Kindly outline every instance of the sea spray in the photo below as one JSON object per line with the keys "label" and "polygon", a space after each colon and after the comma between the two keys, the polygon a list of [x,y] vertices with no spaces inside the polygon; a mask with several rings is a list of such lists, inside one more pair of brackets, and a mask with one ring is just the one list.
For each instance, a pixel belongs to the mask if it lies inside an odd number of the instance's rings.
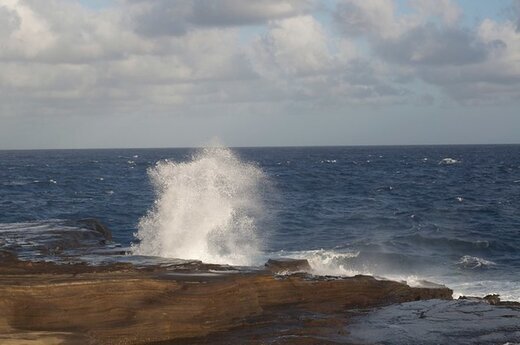
{"label": "sea spray", "polygon": [[255,164],[243,162],[228,148],[204,148],[188,162],[159,161],[148,173],[156,193],[156,200],[152,209],[139,221],[138,232],[134,235],[140,242],[132,246],[135,254],[187,259],[196,259],[211,263],[239,265],[250,265],[255,264],[262,250],[264,235],[259,233],[258,225],[263,213],[261,189],[266,180],[264,173]]}

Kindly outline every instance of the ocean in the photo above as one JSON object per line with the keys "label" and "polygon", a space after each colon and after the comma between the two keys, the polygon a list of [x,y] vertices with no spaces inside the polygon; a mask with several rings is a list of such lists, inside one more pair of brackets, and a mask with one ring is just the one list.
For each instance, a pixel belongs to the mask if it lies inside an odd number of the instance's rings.
{"label": "ocean", "polygon": [[[453,289],[455,295],[483,296],[490,293],[500,294],[503,300],[520,301],[520,145],[471,146],[282,147],[278,148],[140,149],[66,150],[0,151],[0,247],[16,251],[20,257],[29,260],[63,260],[65,248],[41,250],[42,244],[75,229],[74,221],[85,218],[97,218],[111,229],[114,238],[106,247],[118,251],[117,260],[139,261],[154,258],[198,259],[203,261],[244,266],[261,266],[270,257],[308,258],[315,273],[327,275],[368,274],[383,278],[405,280],[411,285],[426,280],[444,284]],[[95,264],[105,260],[93,251],[83,252],[77,258]]]}

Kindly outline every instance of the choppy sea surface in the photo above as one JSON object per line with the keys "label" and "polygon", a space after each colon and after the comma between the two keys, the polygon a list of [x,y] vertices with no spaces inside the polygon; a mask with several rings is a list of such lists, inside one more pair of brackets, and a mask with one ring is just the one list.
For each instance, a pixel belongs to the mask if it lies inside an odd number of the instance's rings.
{"label": "choppy sea surface", "polygon": [[353,275],[361,273],[408,281],[411,285],[423,279],[446,284],[458,294],[482,296],[489,293],[499,293],[504,300],[520,301],[520,144],[490,146],[344,147],[250,148],[198,150],[194,149],[133,149],[0,151],[0,247],[18,251],[22,257],[30,259],[49,259],[53,253],[30,251],[54,232],[74,231],[73,221],[84,218],[98,218],[112,230],[114,238],[110,245],[143,256],[174,257],[243,265],[261,265],[267,257],[303,257],[309,259],[314,270],[321,274]]}

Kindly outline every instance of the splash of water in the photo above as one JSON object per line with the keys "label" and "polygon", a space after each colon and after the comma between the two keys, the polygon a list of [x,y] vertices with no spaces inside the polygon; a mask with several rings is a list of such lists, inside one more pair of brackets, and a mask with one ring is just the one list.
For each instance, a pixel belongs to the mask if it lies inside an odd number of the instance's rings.
{"label": "splash of water", "polygon": [[160,161],[148,172],[156,193],[156,200],[154,206],[139,222],[138,231],[135,235],[140,242],[132,247],[135,254],[187,259],[196,259],[211,263],[239,265],[253,265],[260,256],[263,245],[263,237],[259,234],[258,221],[263,215],[260,189],[266,178],[263,172],[254,164],[243,162],[228,148],[207,148],[202,150],[187,162]]}

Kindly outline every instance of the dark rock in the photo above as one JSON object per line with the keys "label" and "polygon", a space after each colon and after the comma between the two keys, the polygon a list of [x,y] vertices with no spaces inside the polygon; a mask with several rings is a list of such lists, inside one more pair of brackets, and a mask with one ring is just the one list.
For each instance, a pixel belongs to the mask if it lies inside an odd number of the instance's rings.
{"label": "dark rock", "polygon": [[500,298],[498,294],[489,294],[491,295],[486,295],[483,299],[487,301],[490,305],[496,305],[500,304]]}
{"label": "dark rock", "polygon": [[484,297],[461,296],[457,299],[461,300],[465,300],[484,301],[491,305],[502,307],[519,308],[520,308],[520,302],[510,301],[503,301],[501,300],[499,295],[497,294],[491,294]]}
{"label": "dark rock", "polygon": [[269,259],[265,265],[266,268],[273,273],[277,274],[284,273],[289,273],[307,271],[311,270],[309,263],[306,259],[300,259],[282,258],[280,259]]}
{"label": "dark rock", "polygon": [[111,241],[112,239],[112,234],[108,227],[106,226],[98,220],[93,218],[84,218],[86,219],[81,219],[75,222],[79,225],[82,225],[89,229],[93,230],[97,232],[103,236],[105,240]]}

